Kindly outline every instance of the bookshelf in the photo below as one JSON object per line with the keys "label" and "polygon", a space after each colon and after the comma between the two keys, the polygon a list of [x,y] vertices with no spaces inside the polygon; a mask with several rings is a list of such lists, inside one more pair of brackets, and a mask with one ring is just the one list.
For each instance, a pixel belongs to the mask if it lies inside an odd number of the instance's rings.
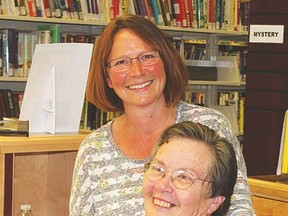
{"label": "bookshelf", "polygon": [[[23,200],[23,193],[30,188],[14,182],[11,178],[3,173],[8,170],[6,165],[15,166],[15,173],[20,179],[26,176],[23,172],[33,166],[38,167],[43,165],[44,169],[43,173],[41,172],[46,179],[51,178],[51,182],[47,180],[38,185],[39,176],[34,179],[34,174],[26,181],[30,181],[37,185],[35,195],[35,199],[30,197],[33,211],[37,215],[43,215],[44,210],[46,215],[67,215],[68,201],[68,194],[70,189],[72,169],[78,147],[81,141],[86,135],[66,135],[60,136],[40,136],[30,137],[26,139],[21,138],[1,138],[0,147],[0,157],[1,161],[0,174],[5,177],[5,182],[11,183],[9,191],[14,185],[16,190],[11,195],[4,198],[4,182],[0,179],[0,191],[2,191],[0,198],[0,216],[5,208],[9,212],[18,210],[19,205]],[[235,59],[217,59],[219,48],[219,43],[223,43],[229,41],[233,41],[232,47],[237,47],[239,43],[247,41],[248,31],[225,29],[186,28],[170,26],[158,26],[167,36],[184,40],[199,40],[204,41],[204,45],[207,50],[206,58],[201,60],[188,62],[186,63],[202,67],[204,66],[221,68],[217,73],[220,80],[211,81],[203,80],[190,80],[187,87],[187,91],[192,91],[205,94],[204,103],[205,106],[212,106],[217,104],[217,94],[218,88],[224,87],[235,88],[242,88],[243,84],[239,77],[239,71],[235,65]],[[67,19],[0,15],[1,28],[36,29],[39,24],[58,24],[62,33],[66,32],[91,34],[95,35],[100,34],[107,24],[106,20],[71,20]],[[9,88],[16,91],[24,91],[27,78],[23,77],[0,77],[1,88]],[[28,159],[27,165],[22,171],[20,165],[25,163]],[[53,206],[55,212],[49,212],[48,207]],[[59,195],[59,200],[52,200]],[[56,186],[60,183],[64,188]],[[41,197],[42,192],[45,196],[42,200]],[[104,119],[103,112],[100,117]],[[51,193],[46,189],[52,189]],[[226,73],[230,74],[227,78]],[[228,67],[229,71],[225,71]],[[8,212],[5,216],[9,216]]]}
{"label": "bookshelf", "polygon": [[[225,56],[216,58],[219,54],[220,43],[224,43],[226,47],[228,42],[230,47],[231,46],[235,47],[242,43],[247,42],[247,29],[237,25],[237,30],[235,31],[236,27],[232,28],[224,27],[222,29],[210,28],[204,28],[178,27],[171,25],[167,26],[163,25],[159,25],[159,27],[168,37],[177,38],[183,40],[197,40],[202,41],[202,45],[207,50],[206,59],[187,61],[187,65],[214,67],[218,68],[217,74],[218,80],[211,81],[203,80],[190,80],[187,89],[195,89],[199,92],[204,90],[206,95],[205,100],[205,106],[216,105],[215,100],[217,93],[217,86],[241,86],[243,84],[239,78],[239,71],[236,67],[234,59]],[[99,35],[108,23],[106,15],[97,19],[89,16],[84,16],[84,20],[57,18],[34,17],[24,16],[0,15],[0,20],[3,28],[30,29],[37,29],[37,26],[42,25],[52,25],[56,24],[60,26],[61,33],[69,32],[72,33]],[[24,91],[27,78],[23,77],[0,77],[1,88],[9,88],[16,91]],[[133,13],[137,13],[136,7],[132,8],[130,4],[128,12]],[[230,72],[228,68],[233,68]]]}

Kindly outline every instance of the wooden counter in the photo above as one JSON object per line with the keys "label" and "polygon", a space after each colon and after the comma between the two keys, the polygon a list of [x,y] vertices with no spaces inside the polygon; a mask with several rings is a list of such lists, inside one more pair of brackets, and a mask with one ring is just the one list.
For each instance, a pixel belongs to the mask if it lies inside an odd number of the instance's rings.
{"label": "wooden counter", "polygon": [[268,175],[266,176],[259,176],[249,177],[248,181],[252,194],[252,199],[254,208],[258,216],[284,216],[288,215],[288,175],[278,175],[280,176],[272,175]]}
{"label": "wooden counter", "polygon": [[68,208],[71,184],[73,168],[76,155],[80,144],[90,131],[86,131],[78,134],[64,134],[52,135],[48,134],[42,135],[32,135],[29,137],[0,137],[0,216],[11,216],[20,211],[20,204],[31,204],[34,215],[49,216],[61,216],[68,215]]}
{"label": "wooden counter", "polygon": [[[0,137],[0,216],[11,216],[16,214],[19,210],[21,204],[31,204],[34,215],[49,216],[64,216],[68,215],[68,210],[73,168],[76,155],[80,144],[90,131],[86,131],[79,134],[37,135],[33,135],[29,137]],[[258,216],[277,216],[288,215],[288,176],[255,176],[248,179],[252,194],[253,205]]]}

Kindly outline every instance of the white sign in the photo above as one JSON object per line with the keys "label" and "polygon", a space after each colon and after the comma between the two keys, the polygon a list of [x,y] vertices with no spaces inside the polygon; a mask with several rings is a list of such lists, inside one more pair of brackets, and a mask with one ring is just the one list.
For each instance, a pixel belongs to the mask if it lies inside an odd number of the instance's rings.
{"label": "white sign", "polygon": [[249,32],[249,42],[252,43],[283,43],[284,39],[284,25],[250,25]]}
{"label": "white sign", "polygon": [[54,134],[58,132],[78,132],[83,105],[92,52],[93,44],[77,43],[55,43],[51,44],[37,44],[33,57],[30,71],[25,90],[23,102],[20,114],[20,120],[29,120],[29,132],[35,133],[40,132],[48,132]]}

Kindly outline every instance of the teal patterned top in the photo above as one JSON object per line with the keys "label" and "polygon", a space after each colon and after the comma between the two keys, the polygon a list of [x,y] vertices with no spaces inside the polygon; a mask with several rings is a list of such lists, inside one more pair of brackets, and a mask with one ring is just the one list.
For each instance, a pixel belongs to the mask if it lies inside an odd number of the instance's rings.
{"label": "teal patterned top", "polygon": [[[112,120],[105,125],[93,132],[84,139],[79,149],[75,164],[70,201],[70,216],[90,216],[94,215],[111,216],[132,216],[145,215],[144,211],[142,193],[143,165],[149,158],[142,160],[132,160],[126,157],[121,152],[113,139],[111,129],[113,122]],[[226,117],[222,114],[215,110],[182,102],[179,102],[177,106],[177,113],[175,119],[175,123],[187,120],[201,123],[217,131],[222,136],[226,137],[233,145],[236,153],[238,164],[238,176],[228,215],[242,215],[244,216],[255,215],[252,207],[249,186],[248,188],[246,167],[237,137],[232,132],[231,126]]]}

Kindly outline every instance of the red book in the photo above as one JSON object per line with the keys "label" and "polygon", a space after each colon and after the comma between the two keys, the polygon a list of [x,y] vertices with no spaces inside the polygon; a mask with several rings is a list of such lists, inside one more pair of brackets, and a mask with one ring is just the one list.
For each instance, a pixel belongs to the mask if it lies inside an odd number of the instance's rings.
{"label": "red book", "polygon": [[176,21],[176,26],[181,27],[187,27],[187,19],[186,6],[185,1],[187,0],[176,0],[172,1],[175,3],[173,4],[174,8]]}
{"label": "red book", "polygon": [[28,4],[29,16],[33,17],[37,17],[36,5],[35,4],[34,0],[28,0],[27,3]]}
{"label": "red book", "polygon": [[216,14],[215,15],[216,11],[216,0],[209,0],[209,6],[208,21],[208,29],[215,29],[215,22],[216,24],[215,20]]}
{"label": "red book", "polygon": [[194,8],[193,1],[191,0],[186,1],[188,2],[188,6],[189,16],[189,26],[193,28],[194,27],[193,22],[193,6]]}
{"label": "red book", "polygon": [[49,5],[49,1],[47,0],[43,0],[44,14],[45,17],[47,18],[51,18],[52,17]]}
{"label": "red book", "polygon": [[148,19],[154,23],[155,23],[153,12],[152,7],[150,1],[151,0],[144,0],[145,7],[147,12]]}
{"label": "red book", "polygon": [[118,0],[113,0],[113,18],[115,18],[119,16],[119,5],[120,1]]}

